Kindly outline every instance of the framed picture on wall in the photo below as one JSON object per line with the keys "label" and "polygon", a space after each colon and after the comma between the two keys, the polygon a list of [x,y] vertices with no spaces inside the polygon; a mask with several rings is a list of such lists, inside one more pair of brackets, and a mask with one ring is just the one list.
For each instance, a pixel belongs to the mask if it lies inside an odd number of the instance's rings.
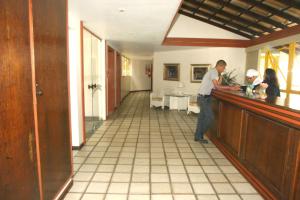
{"label": "framed picture on wall", "polygon": [[203,81],[202,80],[205,74],[211,66],[210,64],[191,64],[191,82],[195,83],[199,83]]}
{"label": "framed picture on wall", "polygon": [[163,78],[164,80],[175,81],[179,81],[180,77],[180,71],[179,67],[180,67],[178,63],[165,63],[164,66]]}

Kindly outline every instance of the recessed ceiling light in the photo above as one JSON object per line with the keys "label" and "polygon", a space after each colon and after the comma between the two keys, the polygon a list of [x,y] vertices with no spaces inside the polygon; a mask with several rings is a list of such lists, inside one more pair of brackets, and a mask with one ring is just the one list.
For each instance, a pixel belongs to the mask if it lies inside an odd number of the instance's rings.
{"label": "recessed ceiling light", "polygon": [[118,12],[122,12],[121,13],[126,11],[124,10],[126,9],[122,8],[117,9],[120,11]]}

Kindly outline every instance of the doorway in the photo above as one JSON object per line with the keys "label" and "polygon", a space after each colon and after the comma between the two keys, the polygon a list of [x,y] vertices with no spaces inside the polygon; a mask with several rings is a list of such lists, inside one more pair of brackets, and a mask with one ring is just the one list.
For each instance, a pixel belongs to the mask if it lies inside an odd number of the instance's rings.
{"label": "doorway", "polygon": [[100,92],[102,89],[100,82],[100,46],[101,40],[93,34],[87,29],[83,27],[83,58],[84,90],[84,115],[85,131],[85,135],[86,139],[90,138],[95,131],[100,127],[102,123],[102,119],[100,117]]}

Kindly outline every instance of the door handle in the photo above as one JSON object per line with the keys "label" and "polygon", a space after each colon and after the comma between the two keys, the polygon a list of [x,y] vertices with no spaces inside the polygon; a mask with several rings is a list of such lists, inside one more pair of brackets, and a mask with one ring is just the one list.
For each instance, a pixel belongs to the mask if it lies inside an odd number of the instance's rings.
{"label": "door handle", "polygon": [[88,89],[93,89],[97,87],[97,84],[89,84],[88,87]]}
{"label": "door handle", "polygon": [[43,92],[40,87],[38,83],[36,83],[36,96],[42,96],[43,94]]}

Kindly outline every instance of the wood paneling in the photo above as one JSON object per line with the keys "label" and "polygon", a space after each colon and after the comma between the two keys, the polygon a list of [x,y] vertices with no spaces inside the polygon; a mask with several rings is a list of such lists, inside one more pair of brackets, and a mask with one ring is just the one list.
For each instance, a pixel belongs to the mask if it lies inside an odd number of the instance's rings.
{"label": "wood paneling", "polygon": [[228,103],[222,101],[221,106],[221,114],[219,118],[220,124],[219,132],[220,140],[226,145],[227,145],[234,154],[239,154],[239,150],[241,137],[241,132],[243,116],[243,110],[238,107]]}
{"label": "wood paneling", "polygon": [[0,117],[0,176],[0,199],[6,200],[27,199],[34,200],[39,198],[39,191],[37,167],[37,160],[34,129],[33,100],[32,85],[32,74],[30,58],[29,25],[29,9],[27,1],[8,0],[10,1],[0,1],[0,25],[1,29],[0,34]]}
{"label": "wood paneling", "polygon": [[220,91],[216,90],[212,93],[217,99],[225,101],[231,103],[240,107],[254,112],[260,115],[266,116],[267,117],[271,117],[283,123],[288,124],[298,129],[300,129],[300,107],[296,107],[295,111],[289,104],[284,103],[282,103],[287,101],[282,101],[282,99],[278,99],[278,101],[273,102],[269,102],[258,99],[254,99],[248,98],[243,94],[245,93],[239,93],[227,91]]}
{"label": "wood paneling", "polygon": [[[294,151],[291,157],[296,159],[295,160],[292,160],[292,164],[294,161],[295,165],[292,171],[291,169],[291,171],[293,180],[292,179],[293,184],[292,187],[289,187],[291,196],[295,200],[300,199],[300,130],[295,130],[294,132],[294,136],[293,140],[295,144],[293,145],[297,148],[294,148]],[[293,175],[294,173],[294,177]]]}
{"label": "wood paneling", "polygon": [[121,76],[122,70],[121,72],[122,68],[121,55],[118,51],[117,53],[116,58],[116,106],[117,108],[120,104],[121,100]]}
{"label": "wood paneling", "polygon": [[107,99],[108,115],[109,115],[114,112],[115,106],[115,101],[116,103],[115,96],[115,50],[108,46],[107,49],[108,60],[107,73]]}
{"label": "wood paneling", "polygon": [[213,134],[214,137],[219,137],[219,121],[220,117],[219,115],[221,107],[220,109],[220,103],[218,99],[214,98],[212,98],[212,108],[214,115],[214,120],[212,125],[210,129],[210,134]]}
{"label": "wood paneling", "polygon": [[[53,199],[65,189],[67,182],[70,186],[72,182],[70,178],[72,173],[71,162],[71,154],[68,103],[68,78],[66,37],[67,19],[66,21],[67,12],[66,1],[52,0],[40,1],[36,0],[20,1],[12,0],[10,1],[0,1],[0,27],[4,28],[0,32],[0,79],[0,116],[1,120],[0,127],[0,136],[1,140],[0,151],[0,199],[10,200],[21,199],[42,199],[47,200]],[[37,91],[43,90],[43,95],[36,98],[36,80],[38,84]]]}
{"label": "wood paneling", "polygon": [[300,25],[297,25],[283,30],[277,31],[276,31],[268,35],[264,35],[258,38],[252,39],[250,45],[248,46],[253,46],[264,43],[280,39],[285,38],[289,36],[295,35],[300,33]]}
{"label": "wood paneling", "polygon": [[245,134],[244,153],[243,157],[244,161],[249,168],[255,173],[257,177],[261,179],[268,184],[270,189],[278,195],[275,196],[279,197],[281,196],[281,192],[284,181],[285,169],[285,164],[288,158],[287,158],[289,146],[289,127],[288,127],[276,122],[252,113],[248,113],[248,119],[247,126]]}
{"label": "wood paneling", "polygon": [[275,103],[265,102],[240,96],[235,93],[230,93],[223,91],[215,91],[212,96],[218,101],[221,106],[214,112],[219,112],[215,128],[211,130],[210,138],[224,154],[253,185],[262,195],[266,199],[299,199],[300,190],[299,186],[300,174],[300,129],[298,129],[299,117],[299,112],[290,108]]}
{"label": "wood paneling", "polygon": [[41,161],[42,183],[43,187],[44,199],[49,200],[54,198],[64,184],[68,181],[71,176],[71,160],[68,109],[68,83],[66,33],[66,5],[66,1],[56,0],[47,0],[41,1],[37,0],[33,0],[32,8],[33,12],[34,41],[35,67],[36,81],[39,85],[37,89],[43,90],[43,95],[37,97],[38,130],[39,134]]}

